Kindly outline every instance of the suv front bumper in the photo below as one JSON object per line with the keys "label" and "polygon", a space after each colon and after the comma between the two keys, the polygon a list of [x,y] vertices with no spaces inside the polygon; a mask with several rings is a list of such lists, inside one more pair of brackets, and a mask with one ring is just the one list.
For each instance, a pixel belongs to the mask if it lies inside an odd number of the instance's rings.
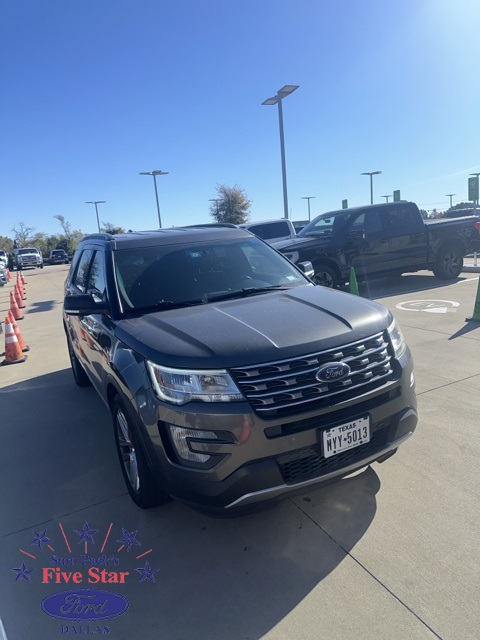
{"label": "suv front bumper", "polygon": [[[391,381],[375,391],[326,409],[281,420],[261,420],[246,403],[231,403],[227,406],[197,404],[165,409],[165,405],[145,403],[141,409],[142,419],[150,435],[148,446],[153,468],[158,470],[163,488],[177,500],[199,509],[212,512],[231,512],[254,503],[276,499],[291,493],[301,492],[315,485],[341,478],[377,460],[387,459],[414,432],[417,422],[416,399],[410,355],[408,351],[402,358],[404,366],[399,379]],[[232,443],[193,440],[193,450],[219,456],[220,461],[210,469],[188,466],[181,463],[169,438],[169,424],[190,429],[227,432],[232,435]],[[369,442],[326,459],[322,452],[322,431],[352,421],[367,415],[370,420],[371,437]],[[213,413],[214,406],[220,413]]]}

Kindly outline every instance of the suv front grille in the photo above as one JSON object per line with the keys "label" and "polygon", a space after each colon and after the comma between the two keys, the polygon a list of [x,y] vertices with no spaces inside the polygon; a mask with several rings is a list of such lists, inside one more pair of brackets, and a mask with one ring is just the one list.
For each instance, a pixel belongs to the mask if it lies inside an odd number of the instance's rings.
{"label": "suv front grille", "polygon": [[283,480],[287,484],[293,484],[322,476],[356,463],[382,450],[387,441],[390,420],[377,425],[372,433],[371,440],[365,444],[328,458],[323,457],[320,445],[278,456],[276,460]]}
{"label": "suv front grille", "polygon": [[[356,397],[359,390],[366,392],[377,388],[386,382],[393,374],[387,339],[382,332],[369,338],[335,348],[306,356],[257,365],[230,369],[233,377],[255,412],[265,418],[272,418],[297,412],[327,406]],[[318,381],[315,376],[320,367],[331,362],[347,364],[350,368],[350,374],[343,379],[326,382]]]}

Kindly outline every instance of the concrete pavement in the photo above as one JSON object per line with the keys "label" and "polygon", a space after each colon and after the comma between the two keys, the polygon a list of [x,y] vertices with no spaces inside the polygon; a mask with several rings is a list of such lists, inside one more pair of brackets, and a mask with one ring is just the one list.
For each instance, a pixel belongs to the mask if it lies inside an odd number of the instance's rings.
{"label": "concrete pavement", "polygon": [[[223,640],[290,639],[354,640],[413,639],[471,640],[479,638],[480,563],[476,549],[480,520],[479,497],[480,447],[478,435],[480,364],[480,323],[468,323],[478,288],[478,274],[468,273],[448,285],[425,273],[360,285],[361,294],[381,301],[395,313],[414,355],[421,419],[415,434],[393,458],[342,481],[284,502],[255,514],[236,519],[210,519],[174,502],[150,511],[138,510],[126,493],[114,450],[109,413],[91,388],[81,390],[73,384],[62,327],[61,304],[67,267],[56,266],[27,272],[27,313],[18,326],[31,349],[27,362],[0,368],[0,427],[2,435],[2,473],[0,577],[0,613],[8,640],[47,639],[87,635],[107,635],[112,639],[151,638]],[[113,564],[103,566],[111,572],[125,571],[125,583],[102,585],[128,599],[129,609],[118,617],[78,629],[79,624],[50,616],[40,607],[48,596],[70,588],[74,568],[83,578],[74,588],[89,588],[88,559],[104,556]],[[8,309],[8,286],[0,290],[0,319]],[[44,569],[60,567],[58,584]],[[77,567],[56,562],[77,559]]]}

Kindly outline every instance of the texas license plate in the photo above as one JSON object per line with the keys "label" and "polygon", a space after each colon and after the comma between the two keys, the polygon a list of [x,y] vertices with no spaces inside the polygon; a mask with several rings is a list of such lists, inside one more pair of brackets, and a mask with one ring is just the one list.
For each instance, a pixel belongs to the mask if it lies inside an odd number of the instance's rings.
{"label": "texas license plate", "polygon": [[368,416],[328,429],[323,432],[323,447],[324,457],[327,458],[332,456],[359,446],[370,441],[370,419]]}

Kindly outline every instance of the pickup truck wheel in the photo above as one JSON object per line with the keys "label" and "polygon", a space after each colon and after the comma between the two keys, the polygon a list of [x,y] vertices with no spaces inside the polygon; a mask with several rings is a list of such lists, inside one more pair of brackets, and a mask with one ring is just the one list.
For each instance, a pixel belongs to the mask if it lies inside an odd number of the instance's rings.
{"label": "pickup truck wheel", "polygon": [[147,463],[145,455],[136,432],[118,394],[113,400],[112,407],[114,434],[117,452],[120,461],[122,473],[129,493],[134,502],[142,509],[151,508],[170,500],[170,496],[158,487],[155,479]]}
{"label": "pickup truck wheel", "polygon": [[337,276],[333,268],[327,265],[323,264],[319,264],[314,266],[314,275],[312,279],[316,284],[331,288],[337,288],[338,282]]}
{"label": "pickup truck wheel", "polygon": [[460,274],[463,268],[463,257],[461,249],[458,247],[455,246],[451,247],[443,247],[439,252],[434,266],[432,270],[434,274],[438,279],[443,280],[454,279]]}
{"label": "pickup truck wheel", "polygon": [[79,387],[86,387],[91,385],[91,382],[86,373],[83,367],[77,357],[75,353],[72,345],[70,339],[67,339],[68,347],[68,351],[71,364],[72,371],[75,382]]}

